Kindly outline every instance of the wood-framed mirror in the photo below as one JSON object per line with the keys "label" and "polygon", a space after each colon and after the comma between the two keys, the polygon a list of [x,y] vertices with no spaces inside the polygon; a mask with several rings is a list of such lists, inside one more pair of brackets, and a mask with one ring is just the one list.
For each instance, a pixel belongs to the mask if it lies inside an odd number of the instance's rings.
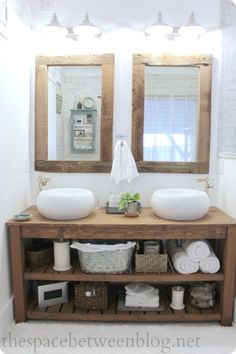
{"label": "wood-framed mirror", "polygon": [[102,54],[100,55],[56,56],[37,56],[36,61],[35,111],[35,170],[50,172],[110,172],[112,157],[113,102],[114,88],[114,54]]}
{"label": "wood-framed mirror", "polygon": [[133,54],[133,101],[132,124],[132,151],[140,172],[181,173],[187,173],[204,174],[209,172],[210,129],[211,117],[211,85],[212,55],[172,56],[167,55],[159,56],[148,54]]}

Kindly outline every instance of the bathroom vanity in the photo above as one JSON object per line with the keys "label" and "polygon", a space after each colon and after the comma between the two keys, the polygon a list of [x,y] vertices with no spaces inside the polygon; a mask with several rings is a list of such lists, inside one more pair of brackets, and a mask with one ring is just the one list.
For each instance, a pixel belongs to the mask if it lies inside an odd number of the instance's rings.
{"label": "bathroom vanity", "polygon": [[[57,221],[47,219],[41,216],[35,207],[31,207],[26,211],[33,214],[31,221],[19,222],[10,219],[7,224],[9,229],[15,313],[15,322],[23,322],[28,319],[106,321],[185,321],[217,321],[226,326],[232,324],[234,292],[236,243],[236,221],[231,218],[216,208],[212,208],[204,218],[196,221],[171,221],[158,218],[150,208],[143,208],[139,217],[131,218],[116,214],[106,214],[105,209],[97,209],[87,218],[71,221]],[[221,270],[214,274],[205,274],[200,272],[188,275],[179,274],[169,267],[166,273],[136,273],[132,271],[125,274],[88,274],[81,272],[79,266],[78,255],[70,271],[60,272],[53,270],[53,263],[33,270],[25,267],[25,245],[30,239],[103,240],[107,239],[116,240],[136,240],[199,239],[208,239],[214,246],[221,263]],[[34,280],[49,281],[67,281],[71,284],[78,282],[108,282],[110,286],[109,303],[107,310],[99,311],[76,311],[73,296],[68,303],[41,308],[39,308],[35,297],[28,293],[29,285]],[[117,307],[116,287],[131,282],[143,282],[156,285],[161,288],[161,294],[164,304],[164,311],[120,311]],[[200,310],[191,306],[186,298],[184,310],[174,310],[169,307],[168,291],[174,283],[184,285],[201,281],[206,282],[213,282],[217,284],[218,294],[217,303],[212,309]]]}

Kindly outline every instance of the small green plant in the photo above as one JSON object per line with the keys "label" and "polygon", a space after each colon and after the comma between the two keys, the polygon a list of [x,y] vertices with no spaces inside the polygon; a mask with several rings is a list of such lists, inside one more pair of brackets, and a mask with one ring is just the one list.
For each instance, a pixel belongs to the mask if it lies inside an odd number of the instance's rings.
{"label": "small green plant", "polygon": [[131,204],[129,203],[140,201],[140,193],[135,193],[127,192],[122,195],[121,196],[119,200],[119,209],[123,209],[127,207],[127,204]]}

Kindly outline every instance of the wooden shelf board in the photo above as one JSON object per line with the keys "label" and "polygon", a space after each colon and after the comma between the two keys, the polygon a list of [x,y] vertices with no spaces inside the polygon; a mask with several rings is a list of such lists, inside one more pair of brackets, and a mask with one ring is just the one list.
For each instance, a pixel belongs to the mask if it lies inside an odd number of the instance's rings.
{"label": "wooden shelf board", "polygon": [[114,301],[110,303],[107,310],[99,311],[79,311],[75,309],[74,301],[70,300],[67,304],[52,306],[39,310],[38,306],[30,304],[25,316],[29,319],[65,320],[95,321],[148,321],[155,322],[178,321],[217,321],[221,320],[218,303],[214,308],[207,310],[198,310],[187,304],[185,309],[180,311],[175,311],[170,308],[167,302],[165,304],[165,310],[161,312],[155,311],[137,311],[124,312],[126,311],[119,312]]}
{"label": "wooden shelf board", "polygon": [[[171,228],[172,234],[170,238],[176,238],[177,234],[181,232],[181,238],[189,238],[188,229],[194,239],[201,238],[226,238],[226,233],[228,225],[235,225],[236,221],[225,214],[217,208],[211,208],[205,217],[199,220],[191,221],[173,221],[159,218],[154,213],[151,208],[141,208],[141,212],[139,218],[128,218],[123,215],[117,214],[106,214],[105,208],[97,209],[87,217],[82,219],[65,221],[61,220],[52,220],[42,217],[35,206],[31,206],[26,211],[32,214],[32,219],[20,225],[16,220],[12,219],[7,222],[8,225],[16,225],[22,227],[22,237],[30,237],[30,235],[27,231],[30,226],[31,237],[36,237],[33,233],[31,227],[36,226],[40,226],[45,229],[52,227],[65,228],[65,237],[69,238],[69,234],[72,230],[72,237],[77,230],[77,234],[74,238],[84,238],[79,234],[83,231],[92,230],[97,236],[98,230],[98,226],[112,232],[112,239],[116,233],[116,229],[118,226],[119,237],[121,240],[120,228],[125,229],[129,226],[129,238],[134,236],[130,229],[136,227],[135,232],[145,227],[145,232],[135,234],[137,240],[140,235],[141,239],[152,238],[155,232],[156,238],[160,237],[169,238],[168,235],[169,228]],[[38,237],[42,237],[46,238],[46,234],[40,234],[41,229],[35,229],[38,230]],[[153,230],[153,235],[148,234],[149,230]],[[107,239],[108,234],[102,236]],[[60,233],[59,237],[64,236]],[[86,238],[91,237],[91,234]]]}
{"label": "wooden shelf board", "polygon": [[199,272],[194,274],[186,275],[181,274],[172,272],[170,268],[166,273],[140,273],[132,272],[134,273],[116,274],[105,274],[83,273],[79,268],[78,264],[73,265],[71,270],[64,272],[60,272],[53,270],[53,266],[51,263],[50,265],[36,269],[32,270],[27,268],[24,274],[24,280],[42,280],[57,281],[61,280],[68,281],[104,281],[116,283],[122,283],[134,281],[137,282],[154,283],[187,282],[210,281],[224,281],[224,276],[221,271],[214,274],[208,274]]}

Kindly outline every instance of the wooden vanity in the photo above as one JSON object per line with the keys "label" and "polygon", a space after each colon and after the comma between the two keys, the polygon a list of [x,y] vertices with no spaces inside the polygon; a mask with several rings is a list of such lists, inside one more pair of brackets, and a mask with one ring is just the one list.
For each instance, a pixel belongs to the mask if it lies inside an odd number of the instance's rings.
{"label": "wooden vanity", "polygon": [[[11,249],[11,257],[15,315],[16,322],[23,322],[28,319],[113,321],[220,321],[222,325],[232,325],[234,291],[236,243],[236,221],[231,218],[216,208],[211,208],[208,214],[203,219],[195,221],[181,221],[177,222],[161,219],[155,216],[152,210],[148,208],[143,208],[139,217],[129,218],[122,215],[106,214],[104,209],[97,209],[88,218],[72,221],[59,221],[49,220],[41,216],[35,207],[31,207],[26,211],[33,214],[32,220],[21,222],[13,220],[8,221]],[[78,256],[70,271],[63,272],[53,271],[53,264],[34,269],[27,269],[25,265],[25,247],[26,239],[66,239],[101,240],[105,239],[122,240],[208,239],[215,244],[219,251],[221,263],[221,270],[215,274],[204,274],[200,272],[189,275],[180,274],[170,269],[165,273],[138,273],[132,272],[125,274],[90,274],[82,273],[79,267]],[[210,282],[216,282],[219,294],[216,305],[212,309],[200,310],[189,305],[187,299],[185,309],[176,311],[170,308],[167,296],[162,295],[164,303],[164,311],[152,311],[126,312],[117,310],[117,300],[114,292],[110,297],[108,309],[101,311],[81,311],[75,310],[74,299],[63,305],[56,305],[40,309],[35,298],[29,295],[27,283],[34,280],[57,281],[67,281],[71,283],[79,281],[85,281],[108,282],[111,286],[111,293],[117,285],[133,282],[142,282],[154,284],[161,287],[163,292],[174,284],[187,284],[201,281]]]}

